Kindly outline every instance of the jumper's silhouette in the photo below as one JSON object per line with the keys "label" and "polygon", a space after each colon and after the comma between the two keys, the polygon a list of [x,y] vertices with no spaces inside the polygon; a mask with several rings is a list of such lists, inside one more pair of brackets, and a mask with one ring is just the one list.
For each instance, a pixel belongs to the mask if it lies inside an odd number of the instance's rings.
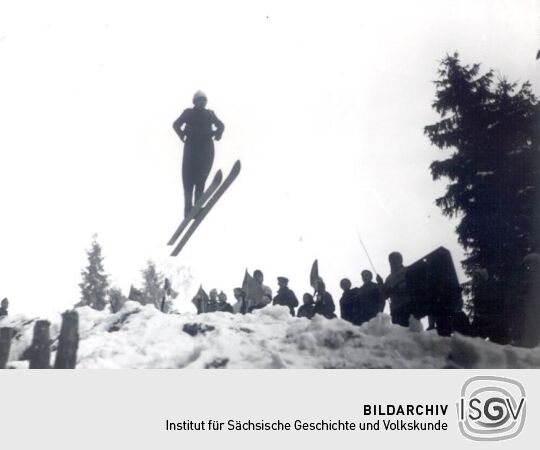
{"label": "jumper's silhouette", "polygon": [[197,91],[193,97],[194,107],[185,109],[180,116],[173,124],[173,128],[184,144],[182,171],[184,194],[184,215],[187,216],[194,203],[201,197],[204,191],[206,180],[211,170],[214,158],[214,144],[213,139],[220,140],[224,130],[224,125],[212,110],[206,109],[207,97],[202,91]]}

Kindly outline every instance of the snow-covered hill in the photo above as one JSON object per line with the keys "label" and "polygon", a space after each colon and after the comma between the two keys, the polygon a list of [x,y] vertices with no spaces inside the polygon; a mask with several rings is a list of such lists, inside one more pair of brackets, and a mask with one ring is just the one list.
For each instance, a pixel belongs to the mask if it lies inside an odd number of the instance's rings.
{"label": "snow-covered hill", "polygon": [[[439,337],[435,332],[422,331],[419,321],[410,329],[392,325],[388,315],[382,314],[360,328],[340,319],[328,320],[318,316],[311,321],[291,317],[286,307],[268,307],[246,316],[223,313],[199,314],[163,314],[150,305],[144,307],[129,301],[119,313],[99,312],[86,307],[78,309],[80,317],[80,340],[77,368],[540,368],[540,347],[531,350],[493,344],[482,340],[455,335],[450,338]],[[12,326],[18,331],[13,340],[8,368],[27,368],[27,362],[19,360],[30,343],[35,319],[14,315],[0,321],[0,326]],[[56,348],[60,317],[50,317],[53,348]]]}

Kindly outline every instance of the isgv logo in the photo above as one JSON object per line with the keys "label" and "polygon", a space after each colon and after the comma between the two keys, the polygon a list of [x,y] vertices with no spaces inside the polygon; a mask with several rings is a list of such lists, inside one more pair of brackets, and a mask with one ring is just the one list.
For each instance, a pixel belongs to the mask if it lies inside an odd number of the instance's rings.
{"label": "isgv logo", "polygon": [[516,380],[495,376],[475,376],[466,381],[461,390],[461,398],[457,404],[459,428],[461,432],[466,438],[477,441],[499,441],[514,438],[521,432],[524,426],[526,415],[526,397],[523,385]]}

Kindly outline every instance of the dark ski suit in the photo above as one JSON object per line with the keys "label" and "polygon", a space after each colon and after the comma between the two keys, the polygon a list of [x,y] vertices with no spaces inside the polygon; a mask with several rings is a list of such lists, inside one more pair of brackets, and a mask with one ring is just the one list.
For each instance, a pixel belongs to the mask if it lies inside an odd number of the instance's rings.
{"label": "dark ski suit", "polygon": [[182,172],[185,202],[185,216],[204,191],[205,183],[213,164],[214,154],[214,146],[213,137],[220,141],[225,126],[217,117],[213,111],[208,109],[187,108],[173,124],[173,128],[181,140],[185,143],[184,148]]}

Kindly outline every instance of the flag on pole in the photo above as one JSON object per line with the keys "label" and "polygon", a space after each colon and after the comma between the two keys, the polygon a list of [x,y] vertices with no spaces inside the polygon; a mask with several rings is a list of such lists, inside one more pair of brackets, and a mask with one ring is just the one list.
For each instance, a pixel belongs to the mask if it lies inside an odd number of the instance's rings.
{"label": "flag on pole", "polygon": [[310,274],[310,285],[314,288],[312,289],[317,290],[318,286],[318,283],[320,279],[318,267],[318,261],[316,258],[314,262],[313,262]]}
{"label": "flag on pole", "polygon": [[201,285],[195,296],[192,300],[192,302],[195,306],[197,309],[197,313],[202,313],[206,312],[206,308],[209,302],[209,297]]}
{"label": "flag on pole", "polygon": [[265,294],[264,290],[262,285],[250,275],[246,269],[243,282],[242,287],[246,295],[246,303],[248,308],[257,308],[265,306],[267,303],[263,298]]}

